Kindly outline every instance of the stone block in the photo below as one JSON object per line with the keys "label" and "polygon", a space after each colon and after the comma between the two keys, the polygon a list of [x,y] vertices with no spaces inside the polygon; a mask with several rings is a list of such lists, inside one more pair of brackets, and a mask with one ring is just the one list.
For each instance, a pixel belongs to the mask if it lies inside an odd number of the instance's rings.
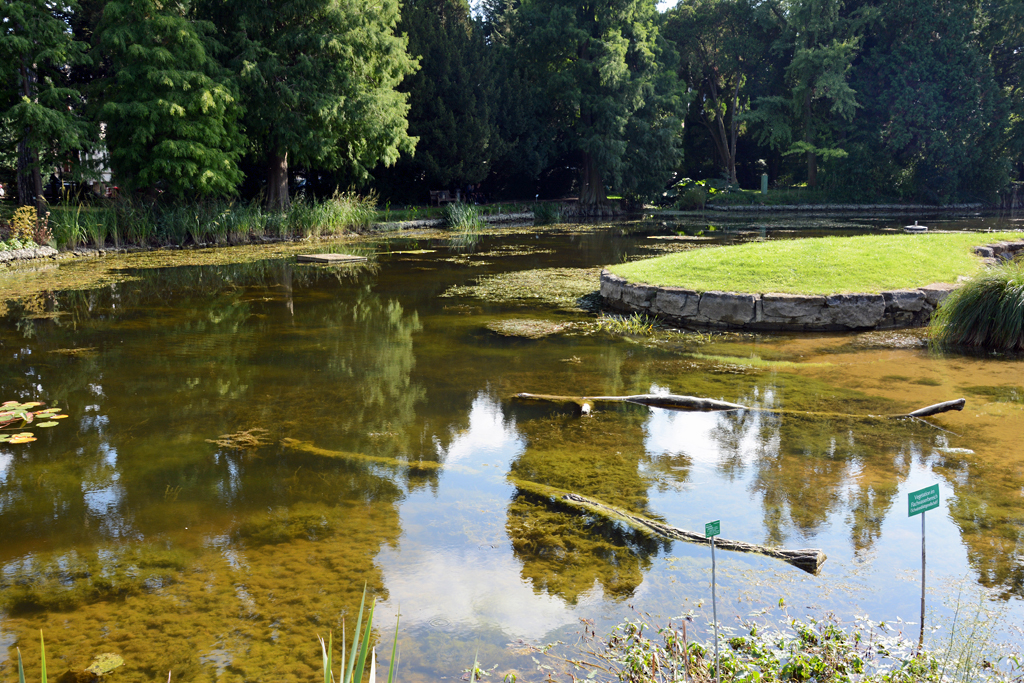
{"label": "stone block", "polygon": [[851,329],[867,328],[876,326],[881,322],[885,313],[885,302],[882,294],[853,293],[855,294],[836,294],[825,297],[829,317],[832,324]]}
{"label": "stone block", "polygon": [[921,310],[926,301],[924,292],[919,289],[911,290],[898,290],[883,292],[882,294],[886,307],[894,310],[915,312]]}
{"label": "stone block", "polygon": [[758,295],[715,291],[708,291],[701,294],[698,309],[698,317],[703,322],[719,322],[731,325],[741,325],[753,322],[755,318],[755,306]]}
{"label": "stone block", "polygon": [[924,295],[926,302],[933,308],[938,306],[955,288],[954,284],[946,283],[933,283],[920,288]]}
{"label": "stone block", "polygon": [[691,318],[697,316],[700,296],[696,291],[677,288],[667,287],[659,290],[655,296],[651,309],[656,314],[676,318]]}
{"label": "stone block", "polygon": [[973,250],[975,254],[984,258],[993,258],[995,255],[995,250],[990,246],[976,246]]}
{"label": "stone block", "polygon": [[815,296],[774,293],[768,293],[761,296],[761,316],[759,320],[770,323],[823,324],[829,320],[825,312],[826,300],[824,296]]}
{"label": "stone block", "polygon": [[658,292],[658,288],[650,285],[642,284],[632,284],[626,283],[622,289],[622,302],[629,307],[636,309],[650,309],[652,301]]}
{"label": "stone block", "polygon": [[607,304],[615,304],[622,300],[623,287],[627,282],[625,279],[613,274],[604,269],[601,274],[600,283],[600,294]]}

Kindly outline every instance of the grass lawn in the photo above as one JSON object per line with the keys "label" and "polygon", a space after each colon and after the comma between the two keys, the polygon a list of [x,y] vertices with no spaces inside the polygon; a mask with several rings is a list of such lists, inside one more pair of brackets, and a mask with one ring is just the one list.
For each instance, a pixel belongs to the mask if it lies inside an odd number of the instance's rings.
{"label": "grass lawn", "polygon": [[982,267],[981,260],[970,251],[973,246],[1001,241],[1024,239],[1022,233],[973,233],[961,234],[872,235],[868,236],[810,238],[750,243],[734,246],[703,248],[609,267],[610,271],[634,283],[679,287],[701,291],[713,290],[752,293],[830,294],[835,293],[876,293],[888,290],[913,288],[936,282],[955,282],[959,275],[975,275]]}

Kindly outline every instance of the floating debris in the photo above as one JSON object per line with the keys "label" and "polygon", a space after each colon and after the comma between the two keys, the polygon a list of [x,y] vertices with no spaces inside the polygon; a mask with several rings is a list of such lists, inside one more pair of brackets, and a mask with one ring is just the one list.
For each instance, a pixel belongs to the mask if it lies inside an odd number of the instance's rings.
{"label": "floating debris", "polygon": [[573,323],[558,323],[551,321],[535,319],[507,319],[490,322],[486,327],[497,334],[508,337],[517,337],[529,339],[538,339],[565,331],[573,327]]}
{"label": "floating debris", "polygon": [[234,434],[225,434],[221,435],[215,439],[205,439],[206,442],[215,444],[223,448],[237,450],[251,451],[271,444],[271,440],[264,438],[270,431],[262,428],[253,428],[248,430],[240,431]]}
{"label": "floating debris", "polygon": [[366,262],[368,257],[348,254],[330,253],[325,254],[302,254],[297,256],[297,262],[304,263],[321,263],[336,264],[358,262]]}

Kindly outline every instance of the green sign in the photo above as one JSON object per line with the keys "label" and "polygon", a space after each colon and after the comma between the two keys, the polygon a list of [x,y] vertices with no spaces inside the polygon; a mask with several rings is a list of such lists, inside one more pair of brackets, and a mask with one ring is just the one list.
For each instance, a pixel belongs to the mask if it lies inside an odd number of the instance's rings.
{"label": "green sign", "polygon": [[939,490],[938,483],[929,487],[909,493],[909,505],[908,516],[913,516],[939,507]]}
{"label": "green sign", "polygon": [[720,534],[720,520],[716,520],[716,521],[705,524],[705,537],[710,538],[716,536]]}

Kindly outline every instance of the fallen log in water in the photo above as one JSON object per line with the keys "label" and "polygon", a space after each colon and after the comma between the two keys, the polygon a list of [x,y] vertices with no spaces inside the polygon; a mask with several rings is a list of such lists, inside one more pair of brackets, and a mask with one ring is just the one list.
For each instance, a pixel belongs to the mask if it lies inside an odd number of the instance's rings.
{"label": "fallen log in water", "polygon": [[[624,523],[643,532],[674,540],[699,543],[708,543],[708,539],[701,534],[676,527],[602,503],[575,493],[562,491],[545,485],[509,477],[510,483],[525,491],[553,499],[579,510]],[[741,552],[755,553],[782,560],[812,574],[817,574],[827,557],[820,549],[782,549],[738,541],[716,538],[715,543],[716,548]]]}
{"label": "fallen log in water", "polygon": [[517,393],[513,398],[525,401],[546,402],[575,405],[585,414],[589,414],[596,403],[630,403],[675,410],[714,411],[732,411],[741,410],[765,412],[781,414],[794,414],[827,417],[852,417],[874,419],[884,419],[914,417],[918,418],[955,410],[962,410],[966,402],[963,398],[932,405],[905,414],[889,415],[858,415],[805,411],[796,411],[766,408],[755,408],[720,400],[698,397],[668,394],[649,394],[618,396],[566,396],[525,393]]}

